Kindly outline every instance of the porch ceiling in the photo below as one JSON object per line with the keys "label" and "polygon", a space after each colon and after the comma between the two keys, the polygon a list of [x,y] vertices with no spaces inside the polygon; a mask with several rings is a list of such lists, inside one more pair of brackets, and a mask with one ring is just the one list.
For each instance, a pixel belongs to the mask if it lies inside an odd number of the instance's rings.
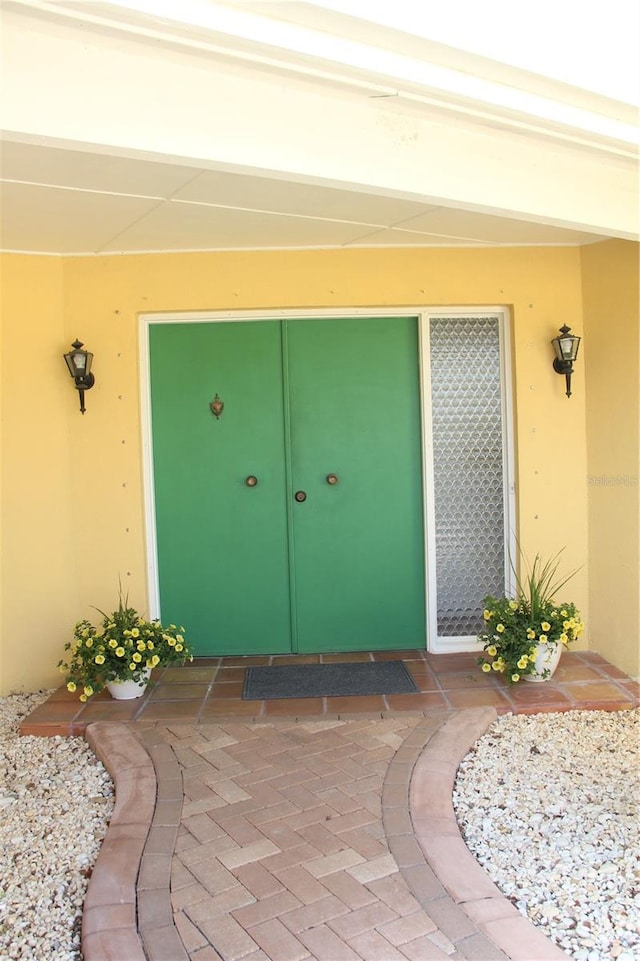
{"label": "porch ceiling", "polygon": [[[380,4],[352,2],[218,3],[213,0],[114,0],[102,2],[3,0],[3,16],[2,249],[65,254],[265,248],[583,244],[609,237],[638,238],[638,88],[612,89],[513,65],[495,42],[495,60],[479,52],[467,38],[459,48],[441,40],[446,34],[405,19],[406,5],[399,0],[393,27]],[[631,23],[616,25],[621,43]]]}

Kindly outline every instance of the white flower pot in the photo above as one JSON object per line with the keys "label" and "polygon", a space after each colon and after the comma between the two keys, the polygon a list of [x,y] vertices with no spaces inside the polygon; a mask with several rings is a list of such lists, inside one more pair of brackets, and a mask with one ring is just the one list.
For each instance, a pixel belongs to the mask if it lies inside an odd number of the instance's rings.
{"label": "white flower pot", "polygon": [[[560,660],[563,646],[561,642],[558,642],[554,645],[538,645],[536,650],[535,673],[528,674],[524,675],[524,680],[532,682],[541,682],[547,680],[552,676],[556,669]],[[545,671],[549,673],[543,676]]]}
{"label": "white flower pot", "polygon": [[132,699],[140,697],[144,694],[150,677],[151,671],[147,669],[144,674],[140,679],[115,680],[107,682],[106,687],[113,699]]}

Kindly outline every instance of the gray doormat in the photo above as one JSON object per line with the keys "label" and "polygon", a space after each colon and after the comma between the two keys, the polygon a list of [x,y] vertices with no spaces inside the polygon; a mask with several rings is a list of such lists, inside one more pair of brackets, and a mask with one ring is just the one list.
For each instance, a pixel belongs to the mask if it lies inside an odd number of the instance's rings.
{"label": "gray doormat", "polygon": [[390,661],[292,665],[247,668],[242,699],[252,700],[333,696],[355,696],[414,693],[419,690],[402,660]]}

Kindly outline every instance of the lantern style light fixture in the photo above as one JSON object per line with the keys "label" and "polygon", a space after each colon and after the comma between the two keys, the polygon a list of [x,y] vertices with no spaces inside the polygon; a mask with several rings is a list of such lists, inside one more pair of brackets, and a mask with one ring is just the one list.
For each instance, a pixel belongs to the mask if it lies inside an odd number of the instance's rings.
{"label": "lantern style light fixture", "polygon": [[571,379],[573,371],[573,365],[577,357],[579,347],[581,338],[570,333],[571,328],[565,324],[560,329],[560,334],[552,340],[555,356],[553,363],[553,368],[557,373],[565,375],[566,385],[566,393],[567,397],[571,397]]}
{"label": "lantern style light fixture", "polygon": [[93,353],[83,350],[83,343],[76,339],[72,344],[72,350],[64,354],[64,358],[71,376],[74,380],[75,386],[79,392],[80,406],[81,413],[85,414],[84,395],[85,391],[93,387],[95,382],[94,376],[91,372],[91,367],[93,359]]}

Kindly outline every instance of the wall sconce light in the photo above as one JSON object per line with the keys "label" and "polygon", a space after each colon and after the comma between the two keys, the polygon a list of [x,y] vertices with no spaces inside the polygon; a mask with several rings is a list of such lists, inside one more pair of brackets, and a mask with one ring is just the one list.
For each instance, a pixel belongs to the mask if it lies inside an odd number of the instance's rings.
{"label": "wall sconce light", "polygon": [[571,378],[573,371],[573,365],[577,356],[581,338],[570,333],[571,328],[565,324],[560,329],[560,335],[556,337],[551,341],[556,355],[553,362],[553,368],[557,373],[565,375],[566,383],[566,393],[567,397],[571,397]]}
{"label": "wall sconce light", "polygon": [[63,355],[71,376],[74,380],[75,386],[79,392],[80,406],[81,413],[85,414],[84,397],[85,390],[88,390],[94,386],[95,380],[94,376],[91,372],[91,366],[93,359],[93,353],[83,350],[83,343],[76,339],[72,344],[73,349]]}

